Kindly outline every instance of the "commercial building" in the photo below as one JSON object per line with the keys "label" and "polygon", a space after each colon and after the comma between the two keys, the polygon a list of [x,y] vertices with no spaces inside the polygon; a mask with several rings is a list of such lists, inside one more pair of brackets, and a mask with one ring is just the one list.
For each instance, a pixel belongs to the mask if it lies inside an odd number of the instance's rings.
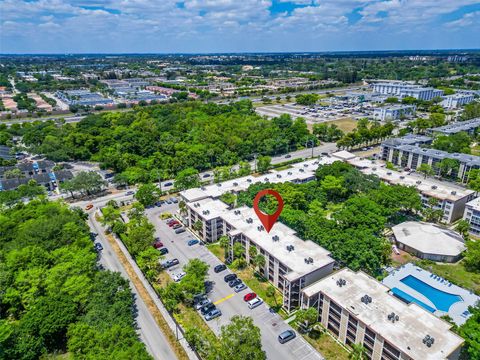
{"label": "commercial building", "polygon": [[334,260],[330,256],[329,252],[310,240],[303,240],[297,237],[295,231],[278,221],[269,233],[267,233],[255,213],[253,209],[245,206],[229,210],[227,205],[221,201],[209,198],[204,199],[187,204],[187,221],[189,226],[195,228],[197,222],[202,224],[200,234],[205,241],[214,241],[224,234],[229,238],[231,251],[230,256],[233,260],[233,247],[235,243],[240,243],[244,250],[243,256],[248,263],[253,263],[252,252],[252,246],[256,249],[255,253],[263,256],[266,264],[258,271],[283,293],[283,308],[288,312],[299,306],[300,294],[302,289],[329,274],[333,271]]}
{"label": "commercial building", "polygon": [[451,325],[447,322],[438,318],[415,303],[408,304],[391,294],[389,288],[363,272],[356,273],[349,269],[342,269],[309,286],[302,291],[301,304],[302,308],[312,307],[318,310],[319,316],[318,320],[341,342],[348,345],[361,344],[366,350],[367,359],[380,360],[421,360],[458,359],[463,342],[462,338],[450,331]]}
{"label": "commercial building", "polygon": [[60,99],[69,105],[90,106],[113,105],[113,100],[106,98],[101,95],[97,93],[93,93],[88,90],[69,90],[65,91],[58,91],[54,94]]}
{"label": "commercial building", "polygon": [[390,106],[375,108],[373,114],[374,119],[381,121],[393,120],[399,120],[404,118],[408,118],[412,117],[415,113],[416,107],[413,105],[393,105],[395,106]]}
{"label": "commercial building", "polygon": [[470,135],[474,135],[478,128],[480,128],[480,118],[475,118],[470,120],[451,123],[447,125],[435,128],[428,129],[427,132],[430,134],[435,134],[450,135],[455,134],[461,132],[465,132]]}
{"label": "commercial building", "polygon": [[458,168],[452,169],[452,176],[456,177],[462,182],[466,182],[469,170],[480,168],[480,157],[472,155],[460,153],[450,153],[436,149],[424,148],[414,145],[406,145],[402,144],[400,139],[390,139],[382,143],[381,148],[381,159],[392,163],[403,168],[416,169],[423,164],[427,164],[431,166],[433,170],[437,170],[437,164],[444,159],[450,159],[457,160],[458,164]]}
{"label": "commercial building", "polygon": [[476,196],[475,192],[450,182],[441,181],[433,178],[428,178],[410,171],[398,171],[387,169],[386,165],[383,161],[362,159],[357,157],[353,157],[346,161],[366,174],[373,174],[377,176],[383,181],[390,184],[409,186],[415,187],[420,195],[423,206],[430,207],[429,201],[432,197],[438,201],[432,208],[443,211],[442,221],[446,223],[451,223],[462,217],[464,212],[466,203],[474,199]]}
{"label": "commercial building", "polygon": [[419,100],[423,100],[428,101],[443,95],[443,91],[436,89],[428,87],[422,87],[418,85],[402,82],[377,82],[372,85],[374,92],[400,98],[409,97],[413,97]]}
{"label": "commercial building", "polygon": [[469,232],[475,236],[480,237],[480,198],[476,198],[466,204],[465,209],[464,216],[464,220],[468,221],[470,225]]}
{"label": "commercial building", "polygon": [[419,258],[439,262],[455,262],[459,260],[466,249],[464,241],[461,235],[454,231],[434,224],[415,221],[407,221],[392,227],[396,243],[399,249],[406,251]]}
{"label": "commercial building", "polygon": [[465,105],[473,101],[474,99],[474,95],[472,94],[454,94],[452,95],[448,95],[443,97],[443,102],[442,100],[441,104],[443,107],[448,109],[457,108],[461,106]]}

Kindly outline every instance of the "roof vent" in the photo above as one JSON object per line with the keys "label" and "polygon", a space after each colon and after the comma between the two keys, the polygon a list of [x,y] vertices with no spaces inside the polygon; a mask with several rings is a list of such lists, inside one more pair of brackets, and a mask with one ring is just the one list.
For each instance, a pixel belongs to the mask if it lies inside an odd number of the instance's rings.
{"label": "roof vent", "polygon": [[287,244],[286,249],[290,252],[294,250],[294,246],[292,245],[288,245]]}
{"label": "roof vent", "polygon": [[248,218],[247,217],[246,222],[250,224],[253,223],[253,219],[252,218]]}
{"label": "roof vent", "polygon": [[261,232],[261,231],[265,230],[264,229],[263,225],[259,225],[258,227],[257,225],[257,230]]}
{"label": "roof vent", "polygon": [[275,241],[279,241],[279,236],[278,235],[274,235],[273,237],[272,235],[272,240]]}
{"label": "roof vent", "polygon": [[427,347],[431,347],[434,344],[435,340],[434,338],[427,334],[422,341]]}
{"label": "roof vent", "polygon": [[393,312],[391,313],[387,316],[388,320],[389,320],[393,323],[395,323],[395,321],[399,321],[399,316]]}
{"label": "roof vent", "polygon": [[366,295],[365,295],[361,298],[361,302],[362,302],[367,305],[372,302],[372,298],[370,296]]}
{"label": "roof vent", "polygon": [[309,257],[308,258],[304,258],[304,262],[307,264],[309,264],[313,263],[313,258]]}
{"label": "roof vent", "polygon": [[337,283],[336,281],[337,286],[341,287],[346,285],[346,280],[341,278],[338,281],[337,279]]}

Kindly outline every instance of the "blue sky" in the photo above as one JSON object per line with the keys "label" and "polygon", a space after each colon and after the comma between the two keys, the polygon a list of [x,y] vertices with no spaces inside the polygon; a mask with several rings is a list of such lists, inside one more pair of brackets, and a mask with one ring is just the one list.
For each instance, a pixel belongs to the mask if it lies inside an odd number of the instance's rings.
{"label": "blue sky", "polygon": [[265,0],[24,0],[0,0],[0,53],[74,53],[99,52],[104,53],[127,52],[256,52],[366,50],[467,48],[480,48],[480,2],[465,0]]}

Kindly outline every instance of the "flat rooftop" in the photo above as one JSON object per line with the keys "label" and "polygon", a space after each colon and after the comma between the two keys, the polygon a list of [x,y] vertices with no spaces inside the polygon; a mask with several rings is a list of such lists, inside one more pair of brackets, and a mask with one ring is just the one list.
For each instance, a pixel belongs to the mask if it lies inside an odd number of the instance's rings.
{"label": "flat rooftop", "polygon": [[397,241],[404,244],[425,254],[432,254],[450,256],[457,256],[466,250],[465,244],[461,235],[454,231],[434,224],[422,222],[408,221],[391,227]]}
{"label": "flat rooftop", "polygon": [[465,205],[468,206],[474,209],[475,210],[480,211],[480,197],[477,198],[472,200]]}
{"label": "flat rooftop", "polygon": [[273,170],[268,173],[257,176],[252,175],[234,179],[219,183],[181,191],[180,195],[188,202],[195,201],[208,197],[217,198],[223,194],[228,192],[232,192],[236,193],[247,190],[250,185],[257,183],[264,183],[303,182],[315,178],[315,172],[319,164],[329,164],[336,160],[329,157],[322,157],[319,159],[315,159],[293,164],[287,169],[279,171]]}
{"label": "flat rooftop", "polygon": [[426,179],[418,174],[405,171],[398,171],[386,169],[386,165],[385,162],[378,160],[369,160],[356,157],[347,162],[356,167],[365,174],[372,174],[376,175],[384,181],[390,184],[395,184],[414,187],[423,194],[432,197],[442,200],[457,201],[474,193],[474,191],[448,182],[430,178],[426,178]]}
{"label": "flat rooftop", "polygon": [[407,145],[401,145],[396,148],[400,150],[420,155],[426,155],[440,160],[446,158],[459,160],[461,162],[466,163],[471,166],[475,165],[480,166],[480,157],[472,155],[460,153],[450,153],[443,151],[431,148],[422,148],[417,146]]}
{"label": "flat rooftop", "polygon": [[382,144],[383,145],[395,146],[404,145],[417,145],[422,144],[429,143],[433,141],[433,138],[431,137],[420,135],[413,134],[409,134],[402,137],[396,138],[390,138],[385,140]]}
{"label": "flat rooftop", "polygon": [[[356,273],[349,269],[343,269],[309,286],[302,291],[308,296],[322,292],[353,315],[371,329],[413,359],[445,359],[463,343],[463,339],[449,330],[451,325],[435,316],[414,303],[408,304],[389,294],[389,288],[362,272]],[[427,334],[435,339],[434,344],[429,348],[422,341]],[[388,315],[393,312],[399,316],[399,320],[394,322],[388,320]],[[364,295],[369,295],[373,301],[367,305],[360,300]],[[345,279],[347,284],[341,287],[336,284],[339,279]]]}
{"label": "flat rooftop", "polygon": [[[480,127],[480,118],[476,118],[469,120],[465,121],[461,121],[453,123],[443,126],[429,129],[429,131],[434,132],[441,132],[447,134],[452,134],[457,133],[463,131],[467,131],[475,129],[479,127]],[[467,96],[469,96],[464,94],[459,97]],[[456,93],[457,97],[459,96]]]}

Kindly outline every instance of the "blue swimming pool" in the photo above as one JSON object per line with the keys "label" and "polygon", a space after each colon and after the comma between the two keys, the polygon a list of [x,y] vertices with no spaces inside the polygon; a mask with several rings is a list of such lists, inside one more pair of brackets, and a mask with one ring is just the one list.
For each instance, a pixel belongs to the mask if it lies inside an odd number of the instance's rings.
{"label": "blue swimming pool", "polygon": [[448,293],[438,289],[426,283],[412,275],[409,275],[399,281],[425,296],[428,299],[435,305],[436,309],[447,313],[452,304],[463,300],[461,296]]}

